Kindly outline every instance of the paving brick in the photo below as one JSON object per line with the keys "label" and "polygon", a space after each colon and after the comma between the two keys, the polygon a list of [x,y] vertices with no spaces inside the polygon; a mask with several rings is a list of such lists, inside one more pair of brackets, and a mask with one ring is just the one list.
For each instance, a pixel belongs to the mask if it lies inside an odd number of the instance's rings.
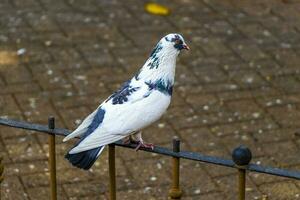
{"label": "paving brick", "polygon": [[163,187],[156,188],[154,187],[148,186],[141,189],[136,190],[134,189],[130,189],[126,191],[119,191],[117,194],[117,198],[121,198],[125,200],[128,200],[136,198],[138,196],[140,196],[145,199],[150,200],[156,200],[156,199],[160,200],[167,199],[168,192],[169,188]]}
{"label": "paving brick", "polygon": [[[200,152],[202,153],[211,151],[222,150],[224,149],[224,147],[221,139],[215,136],[209,129],[205,128],[192,128],[190,129],[186,129],[182,131],[181,132],[181,137],[182,135],[184,141],[191,147],[191,150]],[[203,145],[203,141],[207,141],[204,143]]]}
{"label": "paving brick", "polygon": [[49,31],[53,31],[57,32],[59,31],[59,27],[58,26],[53,19],[51,19],[52,17],[45,13],[37,12],[30,12],[25,15],[28,22],[35,31],[45,31],[45,32]]}
{"label": "paving brick", "polygon": [[278,96],[274,96],[258,98],[257,99],[258,104],[263,107],[278,107],[286,105],[286,106],[290,105],[291,106],[295,104],[299,104],[299,99],[297,94],[291,94],[293,95]]}
{"label": "paving brick", "polygon": [[[235,174],[233,175],[232,175],[221,177],[216,178],[216,181],[221,190],[226,192],[225,193],[224,196],[228,199],[233,199],[236,197],[238,189],[237,187],[238,185],[237,179],[237,175]],[[252,182],[248,180],[246,183],[246,194],[247,198],[254,199],[260,197],[260,193]]]}
{"label": "paving brick", "polygon": [[19,200],[23,199],[28,200],[28,195],[24,189],[24,188],[19,177],[17,176],[10,176],[9,178],[5,179],[1,185],[3,193],[0,194],[6,199],[14,199]]}
{"label": "paving brick", "polygon": [[[57,115],[55,111],[51,105],[48,97],[41,94],[42,93],[38,94],[24,93],[26,94],[17,94],[17,101],[22,110],[24,110],[24,113],[23,113],[28,121],[43,123],[47,122],[48,116],[52,115],[56,117],[57,117]],[[58,122],[57,126],[62,125],[60,124],[62,123]]]}
{"label": "paving brick", "polygon": [[[211,177],[215,180],[215,177],[222,177],[234,174],[236,174],[236,170],[232,168],[224,168],[220,166],[214,165],[207,165],[203,164],[203,167]],[[223,155],[217,155],[224,158],[229,158],[229,155],[223,156],[225,155],[221,156]],[[222,153],[224,153],[223,151]]]}
{"label": "paving brick", "polygon": [[258,132],[253,134],[254,139],[260,142],[277,142],[286,140],[286,141],[291,139],[293,138],[297,138],[297,135],[298,129],[294,129],[292,128],[290,129],[278,129],[274,130],[264,131],[263,130],[259,131]]}
{"label": "paving brick", "polygon": [[256,98],[262,97],[278,95],[281,93],[277,91],[277,90],[268,86],[267,87],[253,88],[250,90],[244,90],[246,89],[235,91],[229,91],[219,92],[218,95],[221,100],[229,100],[242,99],[254,97],[258,97]]}
{"label": "paving brick", "polygon": [[280,182],[269,184],[267,184],[260,186],[260,188],[264,194],[265,193],[269,198],[281,200],[285,199],[289,200],[296,199],[300,198],[299,195],[299,190],[295,185],[294,183],[289,181],[290,182]]}
{"label": "paving brick", "polygon": [[254,102],[250,100],[240,100],[236,101],[230,101],[226,103],[229,109],[233,111],[235,116],[241,119],[259,119],[263,117],[263,115],[262,115],[264,111]]}
{"label": "paving brick", "polygon": [[284,77],[279,77],[274,80],[274,84],[285,92],[288,93],[294,93],[298,91],[299,91],[300,87],[300,80],[299,82],[296,78],[292,77],[282,76]]}
{"label": "paving brick", "polygon": [[29,93],[36,92],[40,91],[40,89],[39,85],[34,82],[30,83],[14,84],[12,84],[8,85],[2,88],[4,89],[0,91],[0,94],[3,95],[16,93],[20,94],[21,93]]}
{"label": "paving brick", "polygon": [[285,141],[281,142],[277,142],[275,146],[275,143],[269,143],[270,147],[264,146],[263,145],[263,149],[266,153],[268,155],[272,156],[272,159],[277,162],[278,165],[282,167],[286,167],[290,165],[294,165],[299,164],[300,160],[296,155],[294,152],[298,152],[299,150],[293,142],[289,141]]}
{"label": "paving brick", "polygon": [[33,135],[29,135],[29,136],[18,137],[17,139],[10,138],[8,139],[4,139],[5,146],[9,154],[9,156],[14,162],[23,161],[28,161],[38,159],[44,159],[47,157],[46,156],[37,142]]}
{"label": "paving brick", "polygon": [[[28,175],[38,173],[46,172],[48,169],[48,163],[45,161],[33,161],[35,162],[21,163],[13,163],[5,165],[5,173],[7,176],[14,175]],[[26,177],[25,179],[27,179]]]}
{"label": "paving brick", "polygon": [[278,128],[279,127],[273,120],[269,118],[264,118],[266,119],[257,120],[243,121],[230,124],[228,124],[224,123],[223,125],[219,124],[212,127],[212,131],[216,133],[218,136],[237,135],[237,137],[241,137],[240,133],[241,134],[252,133],[258,133],[262,131],[273,130]]}
{"label": "paving brick", "polygon": [[[275,107],[269,108],[268,110],[274,118],[278,124],[280,124],[282,127],[293,128],[299,127],[300,112],[298,110],[294,110],[295,109],[295,106],[288,104],[287,106]],[[291,112],[292,110],[294,111],[292,112]]]}
{"label": "paving brick", "polygon": [[217,187],[214,181],[209,176],[206,171],[203,170],[200,163],[193,163],[190,161],[182,161],[181,164],[181,168],[182,178],[181,176],[182,190],[187,194],[193,194],[191,195],[199,194],[199,190],[200,190],[200,194],[215,191],[217,190]]}
{"label": "paving brick", "polygon": [[266,82],[260,75],[256,73],[251,70],[239,70],[237,71],[230,71],[229,73],[229,77],[235,81],[236,81],[238,85],[242,88],[255,88],[269,85]]}
{"label": "paving brick", "polygon": [[[169,185],[171,181],[170,177],[171,169],[169,165],[170,161],[170,158],[163,158],[159,159],[154,159],[156,160],[150,159],[144,159],[142,162],[138,160],[132,161],[126,161],[125,164],[126,165],[137,184],[142,187],[154,186],[163,185]],[[142,168],[140,167],[143,166]]]}
{"label": "paving brick", "polygon": [[49,184],[49,173],[45,172],[47,173],[38,173],[27,175],[25,175],[21,176],[21,179],[25,187],[25,188],[29,188],[43,186],[48,186]]}
{"label": "paving brick", "polygon": [[17,65],[19,66],[11,67],[7,67],[1,71],[7,83],[10,84],[26,82],[30,82],[32,81],[31,78],[32,78],[30,73],[26,67],[27,66],[21,65]]}
{"label": "paving brick", "polygon": [[10,115],[2,115],[2,117],[19,118],[20,118],[21,113],[19,109],[18,110],[18,106],[14,99],[12,95],[2,95],[0,98],[0,109],[3,114],[5,114],[6,113]]}
{"label": "paving brick", "polygon": [[197,75],[198,81],[198,82],[203,83],[217,83],[223,81],[227,81],[228,79],[228,78],[222,69],[220,69],[220,67],[212,65],[202,67],[200,63],[200,66],[198,65],[192,68],[193,72]]}
{"label": "paving brick", "polygon": [[[50,195],[50,192],[49,187],[35,187],[33,188],[29,188],[27,189],[28,195],[29,197],[30,195],[30,199],[37,200],[42,199],[40,200],[44,200],[49,199]],[[65,200],[68,199],[64,192],[63,188],[60,186],[58,186],[57,189],[58,193],[57,198],[61,200]]]}
{"label": "paving brick", "polygon": [[78,198],[84,196],[91,195],[96,195],[99,197],[101,197],[106,187],[98,181],[99,182],[91,181],[89,182],[81,182],[68,184],[64,184],[63,187],[70,199],[71,198]]}
{"label": "paving brick", "polygon": [[188,95],[186,98],[186,102],[188,103],[194,108],[200,111],[201,112],[207,112],[218,111],[222,109],[223,104],[224,103],[220,101],[213,95],[195,95],[191,94],[193,95]]}
{"label": "paving brick", "polygon": [[76,197],[72,197],[69,199],[73,199],[75,200],[77,199],[80,200],[78,199],[83,200],[95,200],[99,199],[103,200],[101,199],[106,200],[108,199],[107,196],[103,195],[91,195],[93,196],[87,195],[89,196],[84,196],[78,197],[74,196]]}
{"label": "paving brick", "polygon": [[187,200],[205,199],[209,200],[218,199],[224,199],[226,198],[225,195],[219,192],[211,192],[213,193],[208,193],[200,195],[197,195],[185,197],[182,199]]}

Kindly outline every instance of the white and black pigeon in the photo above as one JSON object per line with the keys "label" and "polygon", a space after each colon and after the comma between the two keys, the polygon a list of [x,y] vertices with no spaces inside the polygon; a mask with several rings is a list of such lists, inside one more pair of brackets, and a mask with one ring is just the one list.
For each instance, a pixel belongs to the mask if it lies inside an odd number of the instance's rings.
{"label": "white and black pigeon", "polygon": [[122,139],[127,141],[134,141],[138,144],[136,150],[141,147],[154,149],[154,145],[145,143],[142,139],[140,130],[158,120],[164,113],[170,104],[174,82],[175,75],[176,61],[178,55],[182,49],[190,50],[182,36],[178,34],[168,34],[160,40],[152,52],[145,64],[133,78],[123,84],[120,89],[107,98],[96,110],[84,119],[77,129],[65,137],[63,141],[67,141],[75,137],[80,137],[80,139],[72,149],[66,154],[65,158],[69,160],[74,166],[87,170],[92,166],[103,150],[106,145],[110,144]]}

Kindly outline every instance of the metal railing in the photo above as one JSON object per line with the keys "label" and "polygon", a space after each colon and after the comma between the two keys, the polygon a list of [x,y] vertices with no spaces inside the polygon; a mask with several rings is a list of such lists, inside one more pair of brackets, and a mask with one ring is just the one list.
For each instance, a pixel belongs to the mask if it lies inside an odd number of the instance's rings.
{"label": "metal railing", "polygon": [[[140,150],[172,157],[173,162],[172,185],[168,194],[171,199],[181,199],[182,191],[179,184],[180,172],[179,167],[181,158],[191,160],[198,161],[221,166],[233,168],[236,168],[238,173],[238,195],[237,199],[241,200],[245,200],[246,176],[246,172],[248,171],[267,174],[299,180],[300,180],[300,172],[259,165],[250,163],[252,157],[251,152],[246,146],[240,146],[233,150],[232,155],[232,159],[225,159],[213,156],[204,155],[199,153],[183,151],[180,151],[180,141],[177,139],[173,139],[173,150],[157,146],[153,150],[142,148]],[[48,117],[48,126],[20,121],[0,118],[0,125],[47,133],[49,136],[49,164],[50,178],[51,200],[56,200],[57,198],[56,165],[55,150],[55,135],[66,136],[71,132],[67,129],[55,128],[55,121],[54,117]],[[109,145],[108,153],[109,155],[109,192],[110,200],[116,200],[116,179],[115,156],[115,146],[134,149],[136,148],[136,144],[124,144],[121,142],[117,142]],[[3,165],[1,165],[1,157],[0,159],[0,185],[3,178]],[[0,194],[0,200],[1,198],[1,192]]]}

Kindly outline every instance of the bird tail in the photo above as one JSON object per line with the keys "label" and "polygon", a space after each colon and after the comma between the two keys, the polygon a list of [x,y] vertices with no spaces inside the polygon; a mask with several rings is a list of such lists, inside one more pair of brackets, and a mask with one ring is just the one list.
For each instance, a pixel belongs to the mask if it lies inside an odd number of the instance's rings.
{"label": "bird tail", "polygon": [[102,146],[97,148],[81,152],[72,154],[70,154],[70,150],[65,156],[65,157],[72,165],[82,169],[87,170],[91,168],[91,167],[100,155],[103,150],[105,146]]}

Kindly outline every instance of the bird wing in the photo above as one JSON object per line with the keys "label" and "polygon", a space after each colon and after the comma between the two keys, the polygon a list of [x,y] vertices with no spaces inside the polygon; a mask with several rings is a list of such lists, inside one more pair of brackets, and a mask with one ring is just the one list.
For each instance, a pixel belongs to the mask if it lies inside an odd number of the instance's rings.
{"label": "bird wing", "polygon": [[95,115],[96,115],[98,108],[96,110],[87,116],[84,120],[73,132],[66,136],[63,140],[63,142],[65,142],[75,137],[80,136],[83,134],[88,130],[88,126],[92,123],[93,120]]}
{"label": "bird wing", "polygon": [[94,130],[94,132],[90,134],[85,138],[75,147],[70,151],[71,154],[80,152],[88,150],[109,144],[119,140],[131,134],[131,133],[141,129],[157,120],[164,113],[170,102],[170,97],[167,96],[157,91],[153,90],[149,90],[148,86],[146,85],[141,87],[127,97],[127,101],[122,103],[121,104],[121,100],[119,104],[113,104],[113,102],[118,102],[117,100],[111,99],[103,104],[100,108],[105,110],[105,115],[102,124]]}
{"label": "bird wing", "polygon": [[[108,104],[106,105],[117,103],[122,103],[128,100],[128,95],[129,97],[131,93],[135,92],[141,88],[135,79],[132,81],[128,81],[123,84],[119,89],[105,100],[96,110],[86,117],[82,123],[71,133],[64,138],[63,142],[67,141],[75,137],[80,136],[89,132],[89,128],[93,122],[94,119],[98,111],[101,109],[102,105]],[[135,94],[133,97],[130,97],[132,101],[138,101],[141,97],[142,92],[138,93],[137,92],[138,95]],[[135,87],[131,87],[129,83],[132,83],[136,85]]]}

